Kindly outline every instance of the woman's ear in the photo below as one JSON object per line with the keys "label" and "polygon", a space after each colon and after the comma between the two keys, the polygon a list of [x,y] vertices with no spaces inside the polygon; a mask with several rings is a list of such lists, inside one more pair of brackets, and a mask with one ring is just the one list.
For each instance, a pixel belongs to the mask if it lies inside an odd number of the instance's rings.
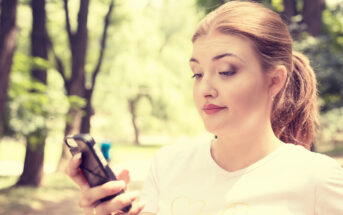
{"label": "woman's ear", "polygon": [[287,77],[287,71],[285,66],[283,65],[277,65],[273,70],[268,73],[269,79],[269,92],[271,97],[273,98],[278,94],[285,84]]}

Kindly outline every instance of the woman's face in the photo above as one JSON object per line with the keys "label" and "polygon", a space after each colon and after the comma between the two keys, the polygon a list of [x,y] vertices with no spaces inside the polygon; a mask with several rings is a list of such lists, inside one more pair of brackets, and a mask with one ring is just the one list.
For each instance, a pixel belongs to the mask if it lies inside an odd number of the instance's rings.
{"label": "woman's face", "polygon": [[251,131],[262,123],[268,122],[270,115],[270,100],[268,90],[268,81],[267,76],[262,69],[258,58],[250,40],[245,38],[231,35],[226,35],[219,33],[212,33],[212,34],[200,37],[194,42],[193,53],[190,63],[191,68],[194,75],[194,90],[193,94],[195,104],[204,122],[205,128],[210,132],[217,135],[223,133],[244,134]]}

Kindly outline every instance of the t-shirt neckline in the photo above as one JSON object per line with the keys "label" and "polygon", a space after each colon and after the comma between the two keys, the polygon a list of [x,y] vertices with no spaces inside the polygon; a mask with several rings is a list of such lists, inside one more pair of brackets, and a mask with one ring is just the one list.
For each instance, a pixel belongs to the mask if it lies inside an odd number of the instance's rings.
{"label": "t-shirt neckline", "polygon": [[212,141],[210,141],[210,143],[205,145],[207,146],[206,152],[206,156],[209,161],[210,165],[218,172],[225,177],[229,177],[229,178],[233,177],[237,177],[246,174],[251,171],[263,165],[272,160],[285,149],[287,144],[284,144],[277,148],[273,151],[264,157],[257,161],[242,169],[237,170],[233,171],[228,171],[219,166],[213,158],[211,154],[211,149]]}

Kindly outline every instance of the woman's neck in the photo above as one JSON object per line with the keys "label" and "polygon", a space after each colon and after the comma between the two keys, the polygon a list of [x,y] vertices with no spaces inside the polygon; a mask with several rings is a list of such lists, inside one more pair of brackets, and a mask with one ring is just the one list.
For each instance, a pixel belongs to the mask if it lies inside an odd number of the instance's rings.
{"label": "woman's neck", "polygon": [[211,148],[211,153],[213,158],[219,166],[228,171],[234,171],[242,169],[252,164],[261,159],[275,150],[283,144],[274,134],[271,127],[262,128],[260,127],[257,131],[251,132],[246,135],[229,135],[231,134],[218,135],[217,140],[213,141]]}

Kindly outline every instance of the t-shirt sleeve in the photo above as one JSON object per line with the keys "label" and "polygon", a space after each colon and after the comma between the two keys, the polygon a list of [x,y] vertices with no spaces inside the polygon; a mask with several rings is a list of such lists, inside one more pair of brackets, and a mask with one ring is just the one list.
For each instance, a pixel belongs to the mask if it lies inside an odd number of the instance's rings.
{"label": "t-shirt sleeve", "polygon": [[159,194],[158,182],[156,172],[157,174],[156,165],[156,156],[152,161],[148,175],[145,182],[141,193],[141,198],[140,198],[145,204],[145,206],[141,213],[145,212],[155,213],[157,213],[158,198]]}
{"label": "t-shirt sleeve", "polygon": [[320,173],[319,180],[316,187],[315,196],[316,201],[315,202],[315,215],[334,215],[343,214],[343,169],[339,164],[335,162]]}

